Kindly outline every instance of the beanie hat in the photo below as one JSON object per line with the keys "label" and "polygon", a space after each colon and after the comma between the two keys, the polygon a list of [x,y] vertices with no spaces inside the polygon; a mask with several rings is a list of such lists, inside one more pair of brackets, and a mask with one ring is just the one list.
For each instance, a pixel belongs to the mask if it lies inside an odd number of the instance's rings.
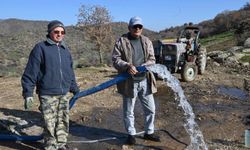
{"label": "beanie hat", "polygon": [[57,20],[52,20],[54,21],[49,22],[48,27],[48,33],[50,33],[54,28],[58,27],[62,27],[64,29],[64,33],[65,31],[66,33],[65,28],[62,22],[61,22]]}
{"label": "beanie hat", "polygon": [[136,16],[137,17],[132,17],[129,22],[129,27],[131,27],[135,25],[142,25],[143,27],[142,19],[141,18]]}

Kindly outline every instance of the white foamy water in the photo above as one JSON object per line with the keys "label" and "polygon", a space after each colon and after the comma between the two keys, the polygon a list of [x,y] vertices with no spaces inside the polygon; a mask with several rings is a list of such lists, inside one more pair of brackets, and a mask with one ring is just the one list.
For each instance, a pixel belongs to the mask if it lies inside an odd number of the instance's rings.
{"label": "white foamy water", "polygon": [[193,112],[192,108],[184,94],[184,92],[181,86],[179,81],[176,77],[172,76],[170,72],[167,70],[166,66],[160,64],[156,64],[154,65],[145,67],[148,69],[146,70],[148,70],[158,74],[170,88],[174,91],[176,97],[176,101],[177,99],[179,103],[179,106],[181,106],[185,113],[184,114],[186,118],[186,122],[185,122],[184,126],[187,132],[190,136],[190,138],[191,142],[187,148],[187,150],[208,150],[207,146],[204,141],[204,139],[202,133],[199,128],[196,122],[195,121],[195,116]]}

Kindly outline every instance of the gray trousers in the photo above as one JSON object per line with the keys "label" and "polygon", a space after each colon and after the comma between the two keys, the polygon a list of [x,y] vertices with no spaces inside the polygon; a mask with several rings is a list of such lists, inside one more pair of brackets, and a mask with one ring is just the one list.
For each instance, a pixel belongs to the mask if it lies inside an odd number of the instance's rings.
{"label": "gray trousers", "polygon": [[123,116],[125,128],[129,135],[134,135],[136,134],[136,130],[134,124],[135,117],[134,116],[134,110],[135,104],[137,97],[140,101],[144,112],[144,129],[145,133],[150,134],[154,133],[154,129],[155,109],[155,104],[153,94],[149,94],[149,87],[147,81],[147,79],[145,79],[137,83],[136,81],[134,84],[134,98],[131,98],[123,96]]}

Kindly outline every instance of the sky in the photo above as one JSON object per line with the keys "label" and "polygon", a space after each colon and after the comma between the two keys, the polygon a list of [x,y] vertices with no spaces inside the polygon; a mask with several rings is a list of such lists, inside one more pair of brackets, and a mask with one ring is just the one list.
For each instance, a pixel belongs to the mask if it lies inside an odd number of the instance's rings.
{"label": "sky", "polygon": [[77,21],[77,16],[79,13],[79,8],[83,5],[96,5],[104,7],[108,10],[113,19],[113,22],[128,22],[130,18],[134,16],[138,16],[142,18],[143,24],[145,28],[155,31],[159,31],[168,28],[184,24],[185,23],[193,22],[195,24],[207,20],[212,19],[218,14],[227,11],[238,10],[244,6],[247,2],[250,3],[250,0],[58,0],[60,1],[52,0],[5,0],[1,1],[0,10],[0,19],[6,19],[13,18],[29,20],[40,20],[44,21],[59,20],[63,22],[67,26],[72,25],[76,25]]}

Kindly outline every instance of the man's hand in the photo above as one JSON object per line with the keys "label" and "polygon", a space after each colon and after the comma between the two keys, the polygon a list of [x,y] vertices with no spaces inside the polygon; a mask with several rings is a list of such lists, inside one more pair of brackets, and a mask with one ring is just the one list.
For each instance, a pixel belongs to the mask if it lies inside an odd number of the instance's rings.
{"label": "man's hand", "polygon": [[132,75],[134,75],[138,73],[138,72],[135,66],[131,65],[129,65],[128,69],[128,73]]}
{"label": "man's hand", "polygon": [[32,98],[34,97],[26,97],[24,100],[24,106],[25,110],[30,110],[32,108],[34,99]]}

